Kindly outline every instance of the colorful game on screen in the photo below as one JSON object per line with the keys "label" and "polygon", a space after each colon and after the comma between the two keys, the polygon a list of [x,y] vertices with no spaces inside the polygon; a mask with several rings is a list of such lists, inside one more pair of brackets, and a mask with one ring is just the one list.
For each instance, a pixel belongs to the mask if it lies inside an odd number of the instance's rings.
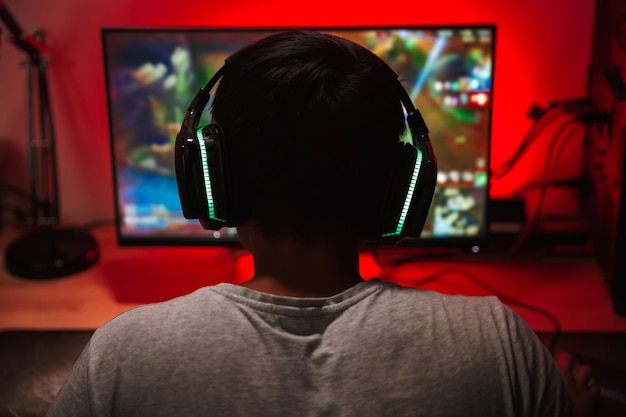
{"label": "colorful game on screen", "polygon": [[[104,29],[103,34],[119,242],[123,244],[220,244],[237,242],[235,230],[226,228],[215,232],[204,230],[197,221],[184,219],[180,205],[174,170],[174,142],[188,106],[193,96],[223,64],[226,57],[241,48],[272,33],[276,30]],[[327,29],[322,30],[354,41],[370,49],[396,70],[404,86],[427,123],[438,161],[438,184],[429,216],[419,242],[476,241],[484,237],[486,230],[486,206],[488,195],[488,165],[491,113],[494,39],[494,28],[489,26],[471,27],[371,28]]]}

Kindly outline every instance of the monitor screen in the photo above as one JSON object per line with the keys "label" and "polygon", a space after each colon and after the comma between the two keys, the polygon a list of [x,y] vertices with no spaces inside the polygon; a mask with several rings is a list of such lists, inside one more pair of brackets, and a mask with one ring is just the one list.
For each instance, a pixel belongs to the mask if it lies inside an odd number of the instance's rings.
{"label": "monitor screen", "polygon": [[[174,143],[188,105],[195,94],[224,63],[225,58],[242,47],[281,29],[127,29],[115,28],[102,31],[114,181],[118,240],[120,244],[162,245],[195,244],[238,244],[236,231],[230,228],[214,231],[204,230],[197,220],[185,220],[181,209],[174,170]],[[437,186],[432,205],[421,239],[405,239],[404,244],[446,244],[454,242],[480,242],[486,236],[487,224],[488,176],[492,97],[495,27],[486,26],[328,28],[316,29],[352,40],[372,50],[392,67],[427,123],[438,163]]]}

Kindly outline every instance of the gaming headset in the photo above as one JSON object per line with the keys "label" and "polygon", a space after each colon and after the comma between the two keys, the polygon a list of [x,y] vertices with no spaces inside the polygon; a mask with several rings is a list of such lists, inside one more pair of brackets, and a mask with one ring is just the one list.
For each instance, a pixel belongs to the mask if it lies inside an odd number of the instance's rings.
{"label": "gaming headset", "polygon": [[[205,87],[199,90],[191,102],[177,137],[175,147],[175,167],[180,200],[185,219],[198,219],[205,229],[217,230],[223,227],[234,227],[240,224],[244,216],[238,215],[233,203],[233,194],[237,192],[231,185],[232,175],[229,170],[228,141],[217,124],[199,125],[201,116],[211,97],[211,92],[217,84],[230,64],[226,59],[226,64],[210,79]],[[427,217],[436,185],[437,164],[425,122],[404,88],[394,74],[394,87],[406,113],[406,123],[412,138],[412,144],[399,140],[394,172],[381,201],[382,219],[372,219],[380,224],[378,236],[383,243],[395,243],[405,237],[419,237]]]}

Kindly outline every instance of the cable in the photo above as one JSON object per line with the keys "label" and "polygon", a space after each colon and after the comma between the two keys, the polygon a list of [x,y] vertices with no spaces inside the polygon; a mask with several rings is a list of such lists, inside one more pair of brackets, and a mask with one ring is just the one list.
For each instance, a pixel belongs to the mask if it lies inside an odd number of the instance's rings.
{"label": "cable", "polygon": [[[584,176],[576,176],[574,177],[566,177],[555,179],[554,178],[550,180],[548,185],[553,187],[572,188],[579,189],[583,186]],[[537,181],[529,182],[517,188],[514,195],[520,195],[528,192],[531,190],[543,187],[544,181],[542,180]]]}
{"label": "cable", "polygon": [[460,247],[442,246],[437,246],[429,247],[425,246],[413,247],[409,247],[408,250],[410,254],[405,256],[398,256],[391,260],[384,259],[380,252],[391,249],[394,254],[398,254],[398,249],[402,249],[397,247],[391,248],[372,248],[370,252],[379,266],[384,267],[396,267],[404,264],[422,261],[429,261],[435,258],[448,258],[457,255],[464,255],[469,252]]}
{"label": "cable", "polygon": [[546,194],[556,170],[558,159],[563,147],[571,136],[564,135],[565,132],[580,120],[575,119],[570,119],[560,126],[550,144],[548,149],[544,167],[543,179],[540,186],[539,197],[534,209],[530,214],[525,223],[523,228],[512,246],[509,250],[510,255],[518,252],[524,244],[534,227],[542,209]]}
{"label": "cable", "polygon": [[541,115],[529,129],[523,138],[514,154],[500,166],[492,170],[491,174],[492,178],[501,178],[510,172],[517,164],[520,159],[537,139],[547,126],[548,126],[558,118],[567,114],[563,105],[559,104],[549,109]]}
{"label": "cable", "polygon": [[574,99],[565,101],[554,103],[545,111],[537,108],[536,106],[531,109],[530,114],[536,121],[529,129],[523,138],[514,154],[500,166],[491,171],[491,178],[501,178],[510,172],[517,164],[522,157],[545,129],[557,119],[562,116],[570,114],[578,115],[587,113],[593,110],[590,106],[590,102],[586,99]]}

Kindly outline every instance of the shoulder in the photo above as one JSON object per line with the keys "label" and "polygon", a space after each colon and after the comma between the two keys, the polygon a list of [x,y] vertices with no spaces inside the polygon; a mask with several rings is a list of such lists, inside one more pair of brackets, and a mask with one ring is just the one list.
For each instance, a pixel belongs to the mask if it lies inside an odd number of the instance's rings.
{"label": "shoulder", "polygon": [[369,309],[382,314],[390,314],[392,321],[398,325],[423,329],[428,329],[428,333],[446,339],[452,336],[457,340],[465,340],[468,346],[474,344],[477,349],[486,349],[486,344],[491,344],[494,351],[502,350],[502,345],[530,350],[536,349],[537,339],[536,334],[517,312],[494,296],[477,296],[455,295],[398,286],[393,284],[385,284],[378,294],[379,300]]}
{"label": "shoulder", "polygon": [[392,283],[379,281],[375,284],[379,287],[374,299],[383,306],[401,306],[411,311],[444,316],[448,316],[457,320],[462,317],[481,315],[493,316],[497,320],[506,320],[515,319],[516,314],[509,307],[505,305],[495,296],[474,296],[446,294],[429,290],[423,290],[399,285]]}
{"label": "shoulder", "polygon": [[97,329],[92,339],[99,343],[109,343],[113,341],[122,340],[128,343],[134,340],[145,342],[160,337],[166,333],[170,334],[186,330],[191,326],[200,324],[202,317],[211,318],[224,315],[229,303],[219,294],[208,287],[204,287],[192,293],[163,302],[132,307],[114,317]]}

